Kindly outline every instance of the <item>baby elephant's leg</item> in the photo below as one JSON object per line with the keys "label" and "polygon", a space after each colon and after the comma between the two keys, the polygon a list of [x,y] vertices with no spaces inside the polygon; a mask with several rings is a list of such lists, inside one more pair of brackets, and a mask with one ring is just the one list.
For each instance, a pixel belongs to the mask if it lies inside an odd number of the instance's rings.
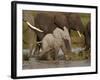
{"label": "baby elephant's leg", "polygon": [[54,53],[55,55],[55,49],[51,48],[53,49],[50,49],[47,53],[47,60],[54,60],[55,56]]}
{"label": "baby elephant's leg", "polygon": [[64,56],[66,60],[70,60],[70,54],[71,52],[69,48],[66,48],[66,46],[64,42],[62,42],[62,47],[61,48],[64,54]]}
{"label": "baby elephant's leg", "polygon": [[53,58],[54,60],[58,60],[58,55],[59,49],[57,48],[53,49],[56,50],[51,54],[53,54]]}

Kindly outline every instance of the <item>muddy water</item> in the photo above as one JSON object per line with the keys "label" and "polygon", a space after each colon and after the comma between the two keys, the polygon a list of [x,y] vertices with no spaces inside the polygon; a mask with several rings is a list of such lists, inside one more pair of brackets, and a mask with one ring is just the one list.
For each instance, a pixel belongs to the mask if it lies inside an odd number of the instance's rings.
{"label": "muddy water", "polygon": [[[72,50],[71,51],[75,53],[79,53],[79,52],[84,50],[84,48],[79,47],[77,48],[72,48]],[[29,53],[29,49],[24,49],[23,52],[23,54],[28,54]],[[63,53],[61,49],[59,51],[59,55],[62,55]],[[33,51],[34,53],[34,48]]]}
{"label": "muddy water", "polygon": [[[27,61],[23,61],[23,69],[34,69],[47,68],[53,68],[66,67],[77,67],[90,66],[90,60],[88,59],[83,60],[79,60],[71,61],[72,60],[68,61],[63,60],[51,61],[41,61],[37,60],[33,57],[31,58]],[[81,51],[85,49],[83,48],[72,48],[72,52],[77,53],[77,54]],[[26,54],[30,51],[28,50],[25,50],[23,51],[25,55]],[[60,56],[64,54],[62,52],[60,49],[59,54]]]}
{"label": "muddy water", "polygon": [[34,58],[29,61],[25,61],[23,65],[23,69],[35,69],[48,68],[53,68],[66,67],[77,67],[90,66],[90,61],[89,60],[77,61],[66,61],[62,60],[58,61],[36,61]]}

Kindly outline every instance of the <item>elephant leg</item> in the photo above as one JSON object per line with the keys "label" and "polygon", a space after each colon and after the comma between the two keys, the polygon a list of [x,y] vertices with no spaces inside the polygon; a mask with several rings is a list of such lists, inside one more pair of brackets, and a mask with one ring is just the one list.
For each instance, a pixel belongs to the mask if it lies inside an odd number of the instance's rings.
{"label": "elephant leg", "polygon": [[39,58],[43,58],[45,56],[46,59],[49,60],[56,60],[57,59],[58,51],[60,50],[53,48],[48,47],[41,50],[43,51],[38,55]]}
{"label": "elephant leg", "polygon": [[46,58],[47,56],[47,60],[53,60],[53,59],[50,54],[50,52],[48,52]]}
{"label": "elephant leg", "polygon": [[58,55],[59,49],[55,49],[53,48],[51,49],[45,53],[45,54],[47,58],[47,60],[57,60],[58,59]]}
{"label": "elephant leg", "polygon": [[52,56],[54,60],[58,60],[58,56],[59,48],[55,48],[54,50],[56,51],[53,52],[53,56]]}
{"label": "elephant leg", "polygon": [[65,60],[70,60],[70,52],[71,52],[68,48],[67,50],[65,43],[64,45],[64,41],[61,47],[62,50],[64,54]]}
{"label": "elephant leg", "polygon": [[33,44],[31,45],[30,46],[30,52],[29,57],[36,57],[39,53],[41,46],[42,45],[38,43],[39,44],[36,44],[35,49]]}
{"label": "elephant leg", "polygon": [[68,30],[70,37],[71,35],[71,29]]}
{"label": "elephant leg", "polygon": [[91,43],[89,38],[87,38],[86,42],[86,46],[85,51],[89,50],[90,46]]}
{"label": "elephant leg", "polygon": [[[39,54],[39,57],[42,57],[46,55],[48,55],[47,57],[50,58],[51,55],[53,51],[52,51],[53,50],[53,46],[54,44],[53,43],[54,43],[54,38],[52,34],[48,34],[43,38],[43,40],[42,40],[42,52]],[[50,51],[51,50],[51,51]],[[50,56],[49,56],[50,55]]]}
{"label": "elephant leg", "polygon": [[29,56],[30,57],[34,55],[33,47],[34,49],[34,46],[32,45],[34,44],[30,45],[30,49],[28,57]]}
{"label": "elephant leg", "polygon": [[86,51],[90,48],[91,44],[90,46],[91,42],[91,39],[89,38],[91,38],[89,34],[88,33],[87,31],[85,34],[85,46],[86,44],[85,51]]}
{"label": "elephant leg", "polygon": [[49,48],[49,43],[48,42],[46,37],[46,39],[44,38],[42,42],[42,52],[37,56],[39,57],[43,57],[47,52],[51,50],[50,46]]}
{"label": "elephant leg", "polygon": [[39,55],[40,51],[40,46],[38,44],[35,48],[34,52],[34,56],[37,57]]}
{"label": "elephant leg", "polygon": [[71,42],[69,40],[65,39],[63,40],[65,45],[66,49],[71,50]]}
{"label": "elephant leg", "polygon": [[50,60],[55,60],[55,49],[52,48],[51,50],[47,52],[47,59]]}
{"label": "elephant leg", "polygon": [[42,50],[42,52],[40,52],[39,56],[38,54],[38,59],[43,59],[45,57],[46,60],[53,60],[52,55],[52,53],[55,51],[53,50],[49,48],[49,49]]}

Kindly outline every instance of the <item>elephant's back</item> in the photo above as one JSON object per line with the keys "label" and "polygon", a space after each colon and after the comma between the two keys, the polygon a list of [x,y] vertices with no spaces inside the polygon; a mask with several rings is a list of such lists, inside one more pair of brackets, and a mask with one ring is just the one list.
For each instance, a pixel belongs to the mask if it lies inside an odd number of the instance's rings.
{"label": "elephant's back", "polygon": [[69,22],[69,25],[72,26],[79,26],[83,27],[83,26],[80,15],[77,13],[70,13],[69,16],[69,20],[68,18]]}
{"label": "elephant's back", "polygon": [[55,27],[54,23],[54,19],[52,15],[51,17],[50,14],[46,13],[38,13],[36,17],[35,18],[35,26],[42,30],[46,33],[48,33],[52,31],[52,29],[56,28]]}

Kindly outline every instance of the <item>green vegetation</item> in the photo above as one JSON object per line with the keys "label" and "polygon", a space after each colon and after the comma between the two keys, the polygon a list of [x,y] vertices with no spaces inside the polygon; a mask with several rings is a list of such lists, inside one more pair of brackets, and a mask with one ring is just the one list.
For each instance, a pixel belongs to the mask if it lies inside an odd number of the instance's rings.
{"label": "green vegetation", "polygon": [[90,14],[83,13],[85,14],[80,14],[82,22],[83,22],[84,27],[86,27],[86,25],[88,22],[90,18]]}
{"label": "green vegetation", "polygon": [[23,23],[23,49],[26,49],[30,48],[31,45],[35,46],[36,44],[36,35],[34,31],[30,29],[26,23],[24,21]]}

